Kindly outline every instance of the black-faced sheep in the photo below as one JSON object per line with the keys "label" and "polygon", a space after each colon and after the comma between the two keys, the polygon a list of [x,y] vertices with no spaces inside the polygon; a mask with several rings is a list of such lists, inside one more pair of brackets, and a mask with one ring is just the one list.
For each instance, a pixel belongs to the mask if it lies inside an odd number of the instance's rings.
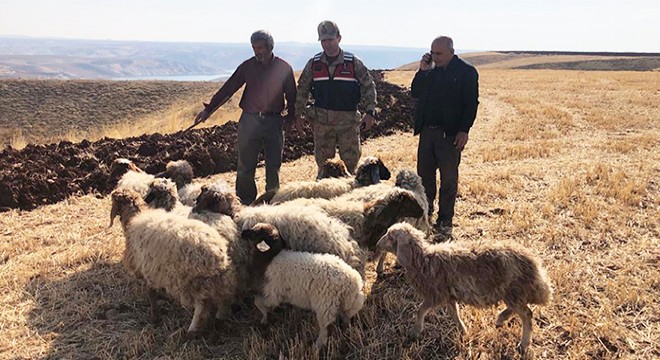
{"label": "black-faced sheep", "polygon": [[[375,201],[364,203],[357,201],[346,201],[340,198],[324,199],[297,199],[281,204],[288,206],[319,207],[329,215],[340,220],[349,226],[352,238],[356,240],[361,247],[371,250],[375,250],[377,242],[390,226],[407,218],[419,218],[423,216],[424,211],[411,191],[393,187],[391,190],[382,194],[380,198]],[[377,273],[382,272],[386,254],[377,250],[375,256],[378,260]]]}
{"label": "black-faced sheep", "polygon": [[330,198],[344,194],[356,188],[363,187],[379,183],[382,180],[388,180],[391,175],[389,171],[380,158],[374,157],[366,157],[357,168],[355,178],[328,178],[315,181],[308,181],[294,182],[283,184],[280,188],[276,189],[270,190],[258,197],[251,205],[252,206],[263,204],[275,204],[299,198]]}
{"label": "black-faced sheep", "polygon": [[241,205],[237,196],[226,187],[218,186],[212,187],[206,186],[198,198],[193,212],[210,211],[232,216],[239,230],[246,230],[258,223],[266,223],[274,225],[287,241],[287,247],[292,250],[316,253],[328,253],[336,255],[363,274],[365,262],[365,254],[360,248],[358,244],[350,235],[348,226],[339,220],[332,217],[319,208],[312,209],[293,205],[289,206],[285,205],[264,205],[256,207],[248,207]]}
{"label": "black-faced sheep", "polygon": [[261,322],[266,324],[268,311],[284,302],[300,308],[314,311],[319,325],[319,335],[315,343],[317,349],[326,346],[328,335],[328,326],[335,322],[338,316],[346,323],[361,310],[364,304],[363,282],[360,274],[335,255],[327,254],[316,254],[285,250],[276,228],[266,224],[255,224],[252,228],[244,231],[241,235],[257,245],[263,241],[270,247],[263,250],[263,255],[254,254],[261,259],[253,262],[266,265],[263,277],[262,292],[255,297],[255,304],[263,314]]}
{"label": "black-faced sheep", "polygon": [[152,318],[157,316],[154,293],[155,289],[162,289],[186,308],[194,308],[194,315],[188,331],[191,335],[204,328],[219,306],[221,314],[226,312],[235,293],[236,281],[234,272],[227,254],[227,241],[214,229],[200,221],[183,218],[159,209],[155,210],[148,209],[140,195],[133,190],[114,190],[112,194],[111,227],[115,217],[119,214],[126,241],[123,259],[125,267],[139,278],[144,279],[149,290],[149,298],[152,305]]}
{"label": "black-faced sheep", "polygon": [[496,326],[500,326],[515,312],[522,320],[522,336],[519,350],[524,353],[530,342],[532,330],[532,311],[527,304],[545,304],[550,300],[552,292],[551,286],[538,259],[522,247],[513,244],[472,242],[468,243],[445,243],[432,245],[426,242],[425,234],[406,222],[392,226],[376,245],[383,250],[396,253],[399,264],[405,268],[406,279],[423,299],[412,332],[414,336],[419,335],[424,326],[424,318],[428,311],[439,305],[445,305],[461,332],[465,332],[465,326],[459,316],[458,302],[482,307],[495,305],[502,300],[508,307],[498,315]]}

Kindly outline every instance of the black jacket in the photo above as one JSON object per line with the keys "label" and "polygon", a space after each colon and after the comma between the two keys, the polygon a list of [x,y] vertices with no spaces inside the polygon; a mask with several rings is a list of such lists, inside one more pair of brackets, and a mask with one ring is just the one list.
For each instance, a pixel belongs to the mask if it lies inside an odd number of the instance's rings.
{"label": "black jacket", "polygon": [[476,117],[478,105],[478,73],[472,65],[454,55],[446,69],[437,67],[427,71],[417,71],[411,86],[411,95],[418,100],[415,116],[414,135],[419,134],[425,124],[438,126],[444,130],[447,135],[455,135],[459,132],[468,133]]}

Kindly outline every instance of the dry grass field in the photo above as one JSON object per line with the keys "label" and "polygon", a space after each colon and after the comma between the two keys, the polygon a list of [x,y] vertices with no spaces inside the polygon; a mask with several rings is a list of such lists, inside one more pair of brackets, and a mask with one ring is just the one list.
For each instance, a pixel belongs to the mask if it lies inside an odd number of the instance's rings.
{"label": "dry grass field", "polygon": [[[656,359],[660,357],[660,87],[659,72],[597,72],[485,69],[481,71],[481,107],[462,160],[454,235],[462,240],[486,242],[495,239],[520,243],[539,255],[555,288],[551,304],[534,308],[534,338],[527,358],[550,359]],[[0,216],[0,359],[372,359],[519,359],[516,349],[522,327],[516,318],[499,330],[493,325],[500,308],[461,307],[468,332],[462,338],[441,308],[427,316],[427,327],[418,341],[407,338],[420,300],[393,267],[394,256],[389,255],[386,276],[376,280],[373,263],[368,268],[367,303],[347,330],[332,329],[327,351],[318,355],[311,346],[318,332],[312,313],[285,306],[273,313],[267,326],[259,326],[260,312],[250,304],[219,324],[204,338],[186,341],[184,334],[192,313],[164,299],[165,318],[157,326],[148,322],[148,301],[140,283],[126,273],[120,262],[124,245],[120,226],[109,227],[110,199],[84,196],[29,212],[11,211]],[[364,154],[381,156],[391,169],[415,168],[417,138],[407,133],[370,141],[364,145]],[[282,182],[312,178],[315,171],[313,159],[306,157],[282,167]],[[388,81],[408,85],[414,72],[402,71],[387,74]],[[233,184],[234,173],[215,175]],[[264,187],[263,169],[257,170],[260,190]]]}

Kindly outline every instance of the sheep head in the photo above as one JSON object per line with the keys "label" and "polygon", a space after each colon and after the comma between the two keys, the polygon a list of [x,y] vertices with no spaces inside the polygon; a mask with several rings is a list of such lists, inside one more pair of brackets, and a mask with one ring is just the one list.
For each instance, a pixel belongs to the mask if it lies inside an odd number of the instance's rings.
{"label": "sheep head", "polygon": [[191,183],[194,177],[194,173],[193,169],[191,165],[188,161],[184,160],[179,160],[177,161],[170,161],[166,166],[166,170],[156,175],[156,177],[163,178],[169,178],[176,183],[177,188],[181,188],[186,185]]}
{"label": "sheep head", "polygon": [[421,177],[417,173],[412,170],[408,169],[403,169],[398,172],[396,177],[395,186],[397,186],[411,191],[422,186]]}
{"label": "sheep head", "polygon": [[361,186],[366,186],[379,183],[382,180],[388,180],[391,176],[389,169],[385,166],[381,159],[377,157],[370,156],[363,159],[363,160],[356,170],[355,181]]}
{"label": "sheep head", "polygon": [[196,204],[192,211],[198,213],[205,211],[209,211],[226,215],[233,217],[242,207],[239,199],[229,188],[226,183],[221,181],[211,185],[205,185],[202,187],[201,192],[196,201]]}
{"label": "sheep head", "polygon": [[418,218],[423,216],[424,211],[410,191],[398,189],[387,193],[384,197],[373,202],[367,203],[364,210],[366,227],[371,230],[367,242],[367,247],[373,247],[381,236],[389,227],[405,218]]}
{"label": "sheep head", "polygon": [[170,212],[175,206],[179,200],[177,188],[174,182],[167,178],[155,178],[150,184],[147,194],[144,199],[146,203],[155,208],[163,209]]}
{"label": "sheep head", "polygon": [[390,227],[385,234],[381,237],[376,246],[379,251],[388,252],[396,254],[399,264],[405,267],[410,264],[412,257],[412,248],[413,242],[423,241],[425,234],[408,223],[399,223]]}
{"label": "sheep head", "polygon": [[278,229],[273,225],[265,223],[256,223],[252,228],[241,231],[241,238],[250,243],[251,252],[250,279],[247,287],[252,287],[260,283],[266,269],[276,255],[278,255],[285,246],[285,244],[279,233]]}
{"label": "sheep head", "polygon": [[350,177],[352,176],[348,170],[343,160],[339,159],[327,159],[323,164],[320,174],[318,179],[331,178],[335,178]]}
{"label": "sheep head", "polygon": [[129,171],[144,172],[134,164],[131,160],[124,158],[118,158],[112,161],[109,171],[109,176],[108,181],[115,185],[119,178],[123,175]]}
{"label": "sheep head", "polygon": [[144,201],[137,192],[129,189],[121,189],[113,191],[112,196],[112,205],[110,217],[110,223],[109,227],[112,227],[115,217],[119,214],[123,226],[125,227],[128,222],[135,214],[139,213],[144,205]]}

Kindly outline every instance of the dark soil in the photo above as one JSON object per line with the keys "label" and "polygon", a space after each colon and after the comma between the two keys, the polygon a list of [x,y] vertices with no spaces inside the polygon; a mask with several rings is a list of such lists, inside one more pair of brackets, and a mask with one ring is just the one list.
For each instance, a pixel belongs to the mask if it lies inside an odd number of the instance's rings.
{"label": "dark soil", "polygon": [[[41,205],[56,203],[70,196],[92,193],[103,195],[110,193],[116,184],[116,179],[110,180],[108,170],[113,160],[121,157],[130,159],[147,172],[152,174],[163,171],[168,161],[186,159],[193,166],[196,178],[236,170],[237,165],[236,142],[237,122],[229,122],[221,126],[163,135],[158,133],[123,139],[106,138],[95,142],[84,141],[75,144],[67,141],[46,145],[30,145],[19,151],[9,147],[0,153],[0,212],[12,209],[32,210]],[[396,131],[412,130],[414,101],[406,89],[382,81],[382,73],[374,72],[377,82],[379,114],[377,123],[369,132],[362,135],[363,140],[392,134]],[[286,135],[284,154],[285,162],[313,153],[313,140],[311,131],[305,131],[303,135],[295,132]]]}

